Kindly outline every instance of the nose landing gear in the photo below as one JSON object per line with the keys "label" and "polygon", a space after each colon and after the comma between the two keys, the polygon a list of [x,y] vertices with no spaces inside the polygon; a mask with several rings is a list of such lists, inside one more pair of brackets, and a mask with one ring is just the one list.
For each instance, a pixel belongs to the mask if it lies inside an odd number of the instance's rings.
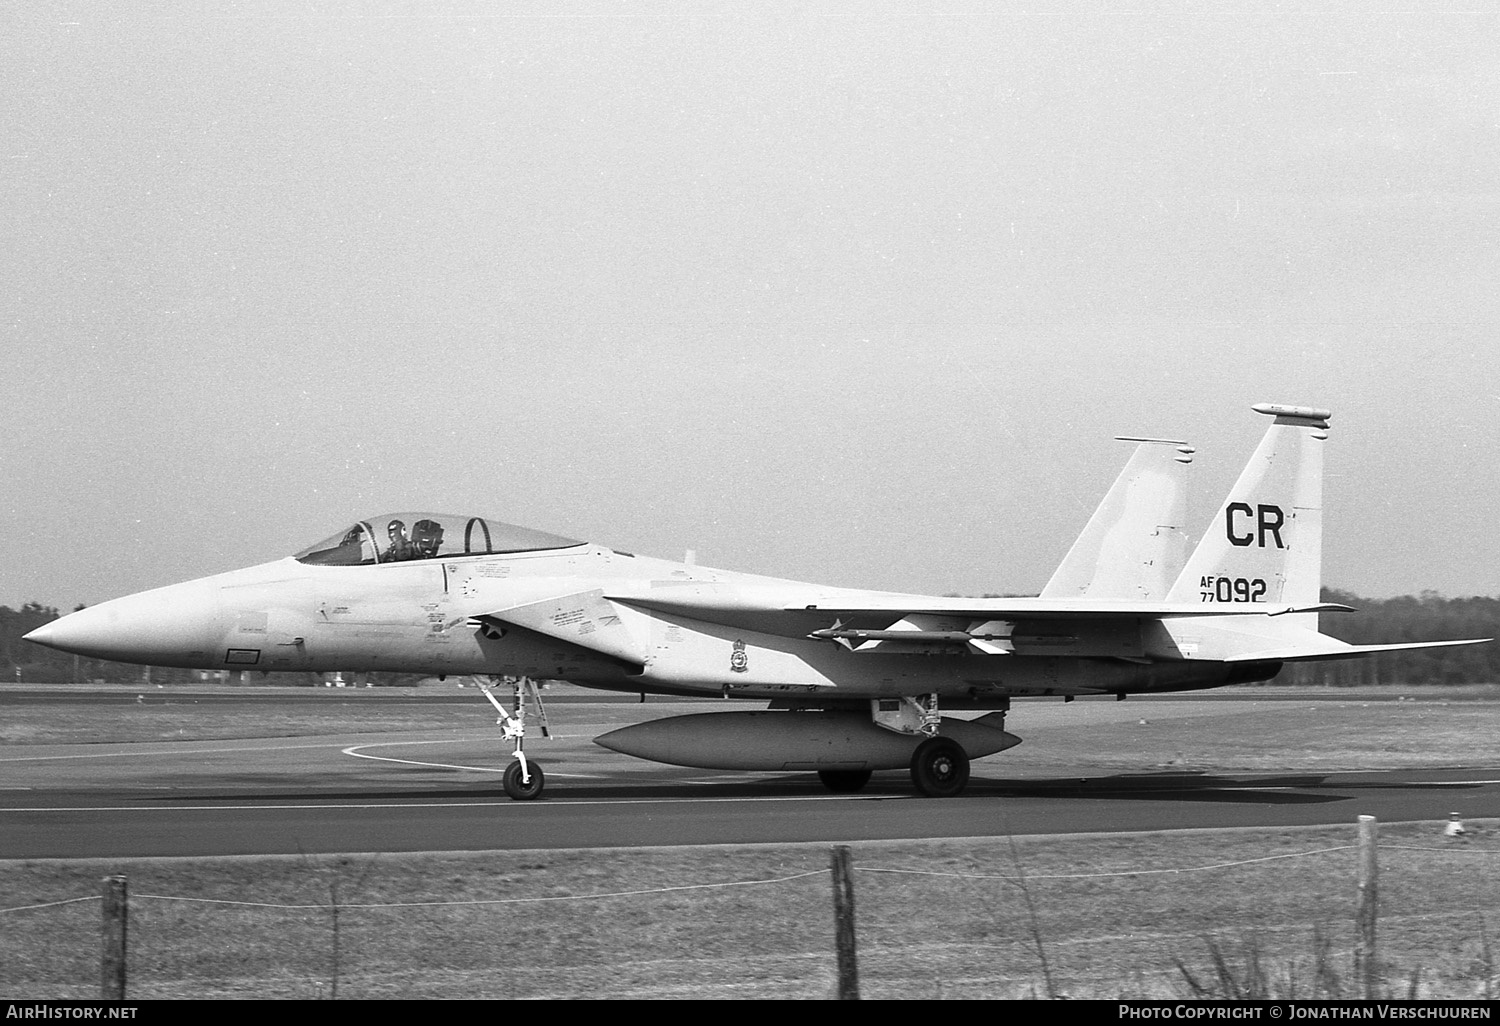
{"label": "nose landing gear", "polygon": [[494,687],[477,678],[476,683],[500,716],[496,723],[502,728],[502,739],[515,742],[514,752],[515,760],[504,771],[502,782],[506,794],[514,800],[531,800],[540,796],[544,786],[544,775],[539,764],[526,758],[523,748],[526,712],[523,701],[523,692],[529,695],[535,704],[544,737],[550,737],[547,719],[535,682],[530,677],[500,678],[513,687],[512,707],[509,711],[493,693]]}
{"label": "nose landing gear", "polygon": [[516,752],[516,760],[508,765],[503,775],[503,786],[508,796],[515,800],[530,800],[540,796],[544,785],[544,776],[540,765],[533,761],[529,765],[523,752],[518,748]]}

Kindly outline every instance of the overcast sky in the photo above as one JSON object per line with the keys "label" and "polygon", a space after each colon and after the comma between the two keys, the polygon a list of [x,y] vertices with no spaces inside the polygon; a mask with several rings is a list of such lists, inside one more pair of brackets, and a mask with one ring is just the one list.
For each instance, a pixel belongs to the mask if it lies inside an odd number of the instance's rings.
{"label": "overcast sky", "polygon": [[1138,13],[1000,14],[961,0],[935,14],[869,13],[871,4],[801,5],[753,18],[714,4],[16,4],[0,15],[0,484],[0,604],[75,605],[279,557],[378,511],[469,512],[652,555],[839,585],[967,594],[1039,590],[1130,453],[1116,433],[1180,437],[1195,445],[1195,534],[1265,430],[1253,402],[1329,406],[1324,582],[1364,596],[1500,594],[1500,21],[1483,14],[1247,14],[1169,3]]}

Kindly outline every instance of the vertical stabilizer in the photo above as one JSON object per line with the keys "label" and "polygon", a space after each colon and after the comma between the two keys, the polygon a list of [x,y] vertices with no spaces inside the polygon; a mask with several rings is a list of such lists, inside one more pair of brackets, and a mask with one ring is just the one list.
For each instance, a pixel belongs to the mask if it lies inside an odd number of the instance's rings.
{"label": "vertical stabilizer", "polygon": [[[1328,435],[1329,410],[1259,403],[1253,410],[1275,418],[1254,454],[1220,507],[1167,599],[1172,602],[1197,602],[1240,607],[1251,613],[1256,603],[1281,603],[1311,607],[1320,601],[1321,577],[1322,493],[1323,444]],[[1316,628],[1316,614],[1287,616],[1296,626]]]}
{"label": "vertical stabilizer", "polygon": [[1186,507],[1186,475],[1194,450],[1180,441],[1142,438],[1120,438],[1139,443],[1133,455],[1041,593],[1042,598],[1074,598],[1162,600],[1176,580],[1187,558],[1188,540],[1184,530]]}

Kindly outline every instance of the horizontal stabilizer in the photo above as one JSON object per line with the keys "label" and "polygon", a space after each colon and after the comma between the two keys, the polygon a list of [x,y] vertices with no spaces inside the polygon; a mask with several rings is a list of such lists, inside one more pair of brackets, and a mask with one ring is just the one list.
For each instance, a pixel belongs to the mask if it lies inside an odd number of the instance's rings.
{"label": "horizontal stabilizer", "polygon": [[1229,657],[1224,662],[1247,662],[1270,661],[1295,662],[1344,659],[1389,652],[1463,646],[1486,643],[1494,639],[1474,639],[1368,645],[1350,645],[1325,636],[1319,636],[1329,643],[1327,647],[1295,646],[1286,649],[1262,651]]}

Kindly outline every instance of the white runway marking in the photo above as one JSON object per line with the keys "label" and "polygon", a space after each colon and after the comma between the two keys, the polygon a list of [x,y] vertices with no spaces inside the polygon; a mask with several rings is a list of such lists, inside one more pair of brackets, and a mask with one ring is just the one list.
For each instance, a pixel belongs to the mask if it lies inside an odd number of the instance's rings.
{"label": "white runway marking", "polygon": [[175,749],[164,751],[151,751],[135,750],[85,753],[77,754],[9,756],[0,757],[0,763],[17,762],[139,757],[222,754],[226,753],[310,749],[331,747],[335,742],[323,743],[182,749]]}
{"label": "white runway marking", "polygon": [[[1419,780],[1404,780],[1398,783],[1384,784],[1377,782],[1370,783],[1354,781],[1312,785],[1280,785],[1236,784],[1232,783],[1214,784],[1199,781],[1200,786],[1218,789],[1273,791],[1276,790],[1318,790],[1337,789],[1343,787],[1364,787],[1375,786],[1406,787],[1422,786],[1437,787],[1460,786],[1476,786],[1500,784],[1500,779],[1448,780]],[[1368,771],[1340,771],[1350,775]],[[1291,771],[1295,772],[1317,772],[1315,771]]]}
{"label": "white runway marking", "polygon": [[[379,742],[350,746],[341,750],[341,754],[371,760],[427,768],[472,771],[503,774],[511,759],[511,753],[503,752],[505,763],[499,766],[480,766],[432,762],[369,754],[360,750],[365,748],[454,743],[451,738],[442,740]],[[547,769],[547,777],[554,779],[592,779],[598,775],[568,774]],[[545,761],[528,753],[528,759],[533,759],[546,765]]]}
{"label": "white runway marking", "polygon": [[[171,748],[150,750],[132,745],[121,750],[83,753],[16,755],[0,756],[0,763],[19,762],[80,760],[114,758],[175,756],[319,749],[339,746],[340,742],[331,740],[319,742],[276,744],[254,744],[236,745],[232,741],[218,747]],[[389,744],[415,745],[420,744],[481,743],[491,741],[491,736],[480,737],[463,737],[421,741],[385,742]],[[152,742],[151,745],[200,744],[204,742]],[[356,747],[370,747],[380,743],[372,743]],[[562,735],[553,735],[560,740]]]}
{"label": "white runway marking", "polygon": [[415,741],[376,742],[345,747],[341,750],[342,754],[364,759],[430,768],[478,771],[504,773],[504,766],[498,768],[492,767],[432,762],[369,754],[360,750],[367,748],[399,746],[403,747],[422,744],[443,744],[452,743],[450,738],[441,740]]}
{"label": "white runway marking", "polygon": [[0,816],[37,813],[161,812],[165,807],[173,811],[256,811],[406,809],[475,808],[520,809],[552,807],[686,804],[770,803],[896,800],[917,800],[916,795],[834,795],[702,798],[583,800],[550,799],[536,802],[504,800],[488,801],[285,804],[185,805],[158,806],[46,807],[0,810]]}

